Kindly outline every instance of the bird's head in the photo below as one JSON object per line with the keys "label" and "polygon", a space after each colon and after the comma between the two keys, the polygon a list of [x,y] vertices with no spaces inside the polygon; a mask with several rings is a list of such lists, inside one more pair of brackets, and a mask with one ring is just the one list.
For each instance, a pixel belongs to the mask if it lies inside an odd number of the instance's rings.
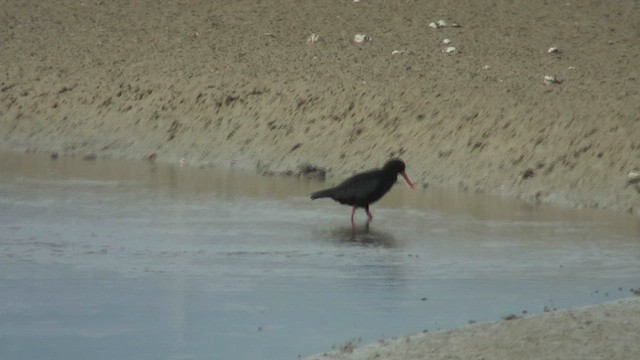
{"label": "bird's head", "polygon": [[405,172],[405,164],[402,160],[398,159],[391,159],[384,165],[383,170],[397,174],[400,174],[411,188],[413,189],[415,188],[413,184],[410,180]]}

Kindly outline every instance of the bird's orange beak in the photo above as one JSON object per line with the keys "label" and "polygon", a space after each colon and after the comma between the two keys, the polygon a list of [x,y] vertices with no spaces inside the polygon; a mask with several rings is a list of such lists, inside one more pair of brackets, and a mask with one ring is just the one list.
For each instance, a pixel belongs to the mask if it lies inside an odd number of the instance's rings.
{"label": "bird's orange beak", "polygon": [[409,178],[405,172],[401,172],[401,174],[404,179],[407,183],[412,189],[415,189],[414,185]]}

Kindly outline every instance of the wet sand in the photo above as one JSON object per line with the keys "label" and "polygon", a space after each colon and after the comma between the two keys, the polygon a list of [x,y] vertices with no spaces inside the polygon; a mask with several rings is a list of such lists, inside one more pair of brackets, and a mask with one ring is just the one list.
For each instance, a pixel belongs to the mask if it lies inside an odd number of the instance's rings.
{"label": "wet sand", "polygon": [[[303,163],[325,170],[330,182],[355,170],[378,166],[391,156],[402,156],[416,184],[506,195],[537,203],[549,202],[577,207],[601,208],[639,215],[640,199],[638,186],[626,184],[629,171],[640,166],[640,7],[635,1],[548,3],[503,0],[489,5],[479,2],[304,1],[235,2],[181,1],[149,2],[106,1],[4,2],[0,14],[0,61],[4,66],[0,85],[0,148],[106,158],[151,159],[157,161],[242,168],[267,173],[299,174]],[[568,322],[559,340],[580,339],[587,354],[636,354],[623,326],[607,328],[613,336],[596,342],[574,322]],[[628,321],[639,322],[636,305],[627,304]],[[570,358],[575,354],[559,348],[547,358]],[[500,340],[484,327],[471,327],[482,336]],[[356,33],[368,34],[370,41],[356,45],[353,40]],[[435,29],[427,25],[443,18],[449,25]],[[559,81],[545,85],[545,75],[554,75]],[[532,321],[512,322],[526,329]],[[306,41],[312,33],[320,36],[317,42]],[[538,339],[532,338],[521,346],[534,346]],[[442,52],[448,45],[457,48],[452,53]],[[443,358],[455,350],[441,348]],[[598,316],[592,324],[607,326]],[[561,326],[549,319],[549,328]]]}
{"label": "wet sand", "polygon": [[636,358],[640,351],[640,323],[637,319],[640,309],[640,300],[633,299],[626,301],[614,302],[587,308],[547,313],[541,315],[463,327],[454,330],[414,335],[397,339],[381,341],[358,349],[357,344],[347,343],[334,352],[313,356],[306,359],[342,359],[346,360],[383,359],[395,360],[414,359],[491,359],[499,360],[526,359],[613,359],[626,360]]}

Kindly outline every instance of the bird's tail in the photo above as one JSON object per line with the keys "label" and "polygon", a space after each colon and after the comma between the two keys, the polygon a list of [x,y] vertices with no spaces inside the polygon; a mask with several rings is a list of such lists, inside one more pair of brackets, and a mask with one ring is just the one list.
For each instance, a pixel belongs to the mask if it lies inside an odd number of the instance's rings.
{"label": "bird's tail", "polygon": [[311,194],[311,200],[319,198],[330,197],[332,189],[325,189]]}

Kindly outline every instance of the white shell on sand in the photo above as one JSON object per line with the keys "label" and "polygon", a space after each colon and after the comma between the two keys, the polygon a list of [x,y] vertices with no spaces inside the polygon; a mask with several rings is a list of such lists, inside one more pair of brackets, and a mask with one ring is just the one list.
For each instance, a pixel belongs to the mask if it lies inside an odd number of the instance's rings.
{"label": "white shell on sand", "polygon": [[357,43],[363,43],[369,41],[371,41],[371,38],[368,36],[364,34],[356,34],[354,37],[354,42]]}
{"label": "white shell on sand", "polygon": [[544,78],[544,83],[548,85],[552,84],[556,84],[560,83],[560,81],[556,76],[552,75],[545,75]]}
{"label": "white shell on sand", "polygon": [[[439,27],[444,27],[448,26],[447,22],[444,20],[441,19],[437,21],[429,23],[429,27],[436,29],[441,28]],[[456,26],[458,26],[457,23]]]}

